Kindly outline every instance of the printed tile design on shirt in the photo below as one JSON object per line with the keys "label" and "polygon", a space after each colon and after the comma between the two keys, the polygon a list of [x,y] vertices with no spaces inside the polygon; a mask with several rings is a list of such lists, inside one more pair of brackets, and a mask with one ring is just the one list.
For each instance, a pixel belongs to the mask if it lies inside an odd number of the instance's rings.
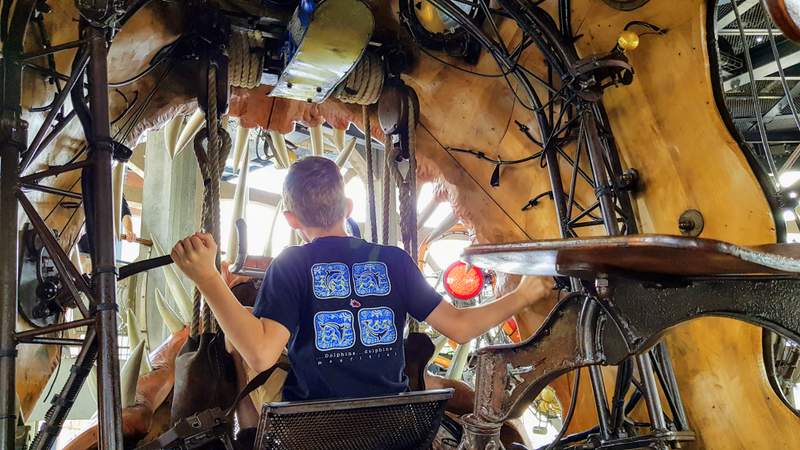
{"label": "printed tile design on shirt", "polygon": [[336,311],[321,311],[316,313],[314,317],[314,321],[316,344],[316,348],[321,351],[347,349],[355,345],[354,316],[350,311],[344,310]]}
{"label": "printed tile design on shirt", "polygon": [[352,264],[353,277],[356,294],[360,296],[387,296],[391,291],[391,287],[386,264],[382,262],[364,262]]}
{"label": "printed tile design on shirt", "polygon": [[360,338],[363,345],[367,346],[386,345],[394,343],[397,339],[398,334],[395,324],[394,311],[387,307],[378,307],[376,308],[364,308],[358,311]]}
{"label": "printed tile design on shirt", "polygon": [[350,279],[350,274],[348,266],[342,263],[335,262],[331,263],[318,263],[313,265],[311,269],[312,273],[314,294],[318,299],[345,298],[349,296],[351,292]]}

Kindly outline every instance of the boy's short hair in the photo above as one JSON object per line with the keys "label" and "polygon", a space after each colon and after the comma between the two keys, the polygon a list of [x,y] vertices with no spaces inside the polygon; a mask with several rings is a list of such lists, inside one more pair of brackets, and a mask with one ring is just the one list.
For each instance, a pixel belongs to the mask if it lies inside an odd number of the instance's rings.
{"label": "boy's short hair", "polygon": [[346,211],[346,198],[344,192],[344,182],[338,166],[331,160],[323,157],[312,156],[301,159],[292,165],[283,184],[283,200],[285,209],[293,213],[305,226],[326,229],[330,228],[345,219]]}

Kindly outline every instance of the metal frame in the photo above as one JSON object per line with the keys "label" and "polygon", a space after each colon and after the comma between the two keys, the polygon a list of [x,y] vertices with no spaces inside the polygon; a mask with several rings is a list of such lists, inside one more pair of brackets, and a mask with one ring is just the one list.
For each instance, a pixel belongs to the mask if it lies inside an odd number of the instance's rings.
{"label": "metal frame", "polygon": [[[621,51],[579,59],[573,44],[570,27],[569,1],[559,1],[559,30],[550,15],[533,4],[518,0],[498,0],[503,15],[516,21],[526,38],[523,42],[532,43],[539,48],[548,64],[548,80],[542,79],[517,63],[523,46],[510,52],[503,42],[488,6],[483,0],[479,2],[487,13],[488,29],[495,31],[491,37],[473,24],[451,0],[433,0],[432,3],[455,20],[494,56],[503,72],[514,77],[524,92],[538,126],[540,139],[536,139],[522,123],[518,128],[541,150],[520,162],[540,158],[548,173],[552,190],[533,198],[522,210],[534,208],[546,194],[552,199],[562,238],[576,237],[580,228],[602,226],[608,235],[632,234],[638,231],[628,191],[637,183],[636,171],[623,172],[605,112],[600,101],[603,89],[609,85],[630,82],[632,70]],[[685,415],[666,348],[659,344],[654,351],[618,360],[624,369],[619,372],[613,396],[609,403],[599,366],[588,363],[599,423],[596,429],[568,437],[567,441],[583,440],[598,448],[624,448],[654,441],[661,445],[689,438]],[[629,437],[625,428],[629,402],[624,399],[634,384],[649,411],[651,434]],[[490,441],[494,431],[481,412],[467,429],[462,448],[479,448]],[[580,205],[576,199],[578,183],[585,183],[597,193],[597,201],[591,205]],[[678,413],[672,430],[665,421],[658,388],[659,383],[671,407]],[[548,91],[547,103],[542,103],[532,86],[533,82],[541,83]],[[573,168],[567,190],[558,167],[563,163]],[[587,331],[598,324],[599,317],[583,316],[579,323]],[[570,283],[574,292],[586,292],[580,280],[573,278]],[[574,158],[567,154],[564,146],[575,141]],[[634,365],[638,368],[640,382],[635,384],[631,371]],[[591,311],[591,303],[585,295],[580,303]],[[562,88],[556,89],[552,82],[554,77],[560,78]],[[505,386],[494,385],[494,393],[505,392]],[[480,369],[484,379],[495,369]],[[590,171],[585,170],[583,158],[588,158]]]}
{"label": "metal frame", "polygon": [[[15,372],[16,345],[25,343],[82,346],[66,383],[45,415],[45,424],[37,433],[30,448],[43,450],[51,448],[76,397],[95,362],[98,366],[99,449],[110,450],[123,449],[117,329],[116,281],[139,272],[171,263],[169,256],[143,261],[116,271],[114,251],[114,225],[111,176],[114,142],[111,137],[108,106],[107,53],[119,16],[109,1],[77,3],[83,17],[79,26],[82,39],[27,53],[23,52],[24,39],[36,5],[36,0],[19,0],[9,21],[3,51],[2,115],[0,121],[0,211],[4,225],[17,224],[20,205],[51,256],[66,290],[84,318],[16,333],[19,236],[15,226],[0,227],[0,377],[0,449],[14,449],[16,421]],[[26,189],[82,200],[87,219],[87,228],[93,243],[91,276],[81,275],[26,195]],[[27,146],[27,126],[21,116],[22,71],[31,59],[74,48],[78,49],[71,73],[50,106],[42,126]],[[89,146],[87,159],[29,174],[22,175],[30,165],[76,115],[80,117]],[[80,194],[38,184],[42,179],[75,170],[82,170],[84,193]],[[76,104],[75,109],[62,117],[62,109],[68,95],[82,99],[84,85],[88,90],[88,106]],[[83,340],[51,337],[51,333],[87,326]],[[133,8],[141,8],[142,2],[135,2]]]}

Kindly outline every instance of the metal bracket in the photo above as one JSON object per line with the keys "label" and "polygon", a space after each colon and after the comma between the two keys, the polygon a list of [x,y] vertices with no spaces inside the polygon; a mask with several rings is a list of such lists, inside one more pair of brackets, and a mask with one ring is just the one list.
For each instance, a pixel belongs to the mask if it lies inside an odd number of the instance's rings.
{"label": "metal bracket", "polygon": [[[510,418],[519,416],[548,383],[564,373],[590,365],[616,365],[631,356],[639,354],[654,345],[669,328],[702,316],[720,316],[734,318],[765,327],[795,340],[800,340],[800,309],[795,300],[800,292],[800,278],[743,276],[697,279],[682,279],[660,284],[628,279],[610,279],[614,297],[604,300],[581,294],[571,294],[558,304],[537,333],[522,344],[483,348],[478,353],[478,372],[476,386],[476,419],[484,426],[500,424]],[[517,385],[510,393],[506,388],[507,381],[512,375]],[[531,371],[510,373],[513,368],[528,366],[532,364]]]}

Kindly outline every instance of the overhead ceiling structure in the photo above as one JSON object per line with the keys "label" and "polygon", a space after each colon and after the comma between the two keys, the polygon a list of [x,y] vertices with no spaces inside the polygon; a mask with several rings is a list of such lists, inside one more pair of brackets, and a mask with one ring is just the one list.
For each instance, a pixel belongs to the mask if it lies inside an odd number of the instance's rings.
{"label": "overhead ceiling structure", "polygon": [[[775,168],[780,173],[793,167],[795,159],[790,157],[800,145],[800,119],[795,115],[800,109],[800,46],[785,38],[773,22],[759,0],[719,0],[717,8],[716,27],[722,85],[727,107],[737,129],[770,174]],[[769,161],[764,148],[765,140],[773,158],[773,162]],[[733,9],[735,1],[738,11]]]}

